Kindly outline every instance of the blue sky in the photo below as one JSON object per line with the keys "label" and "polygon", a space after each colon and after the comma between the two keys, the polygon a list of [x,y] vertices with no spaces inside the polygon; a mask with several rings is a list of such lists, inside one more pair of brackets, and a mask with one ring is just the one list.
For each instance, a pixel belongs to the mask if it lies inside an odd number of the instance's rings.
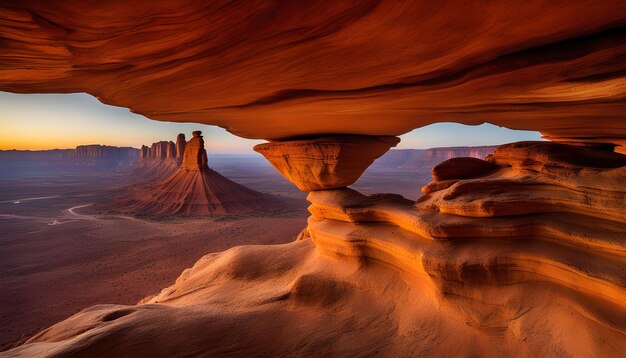
{"label": "blue sky", "polygon": [[[218,127],[192,123],[178,123],[154,121],[133,113],[125,108],[104,105],[92,96],[85,94],[15,94],[0,91],[0,149],[38,149],[71,148],[81,144],[101,144],[138,147],[142,144],[148,144],[162,140],[175,140],[176,135],[181,132],[189,136],[192,130],[203,130],[207,149],[211,153],[251,153],[254,145],[264,141],[239,138]],[[401,136],[402,141],[397,148],[425,148],[449,146],[467,146],[500,144],[524,140],[540,140],[540,133],[530,131],[516,131],[487,124],[476,126],[468,126],[451,123],[439,123],[418,129]]]}

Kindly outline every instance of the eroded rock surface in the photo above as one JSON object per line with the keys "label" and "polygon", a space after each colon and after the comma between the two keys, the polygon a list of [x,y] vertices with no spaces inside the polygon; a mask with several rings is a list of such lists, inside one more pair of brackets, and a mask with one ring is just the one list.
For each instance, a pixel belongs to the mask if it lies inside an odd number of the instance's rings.
{"label": "eroded rock surface", "polygon": [[288,180],[304,191],[308,191],[343,187],[354,183],[373,161],[393,147],[401,140],[397,137],[365,136],[340,136],[338,137],[325,137],[316,139],[273,142],[256,145],[253,149],[260,153]]}
{"label": "eroded rock surface", "polygon": [[28,343],[11,351],[12,355],[63,354],[95,355],[100,354],[202,355],[237,354],[299,355],[350,355],[357,351],[367,355],[504,356],[587,356],[620,357],[626,348],[626,277],[625,156],[601,149],[532,142],[500,146],[489,160],[496,169],[475,178],[435,180],[416,203],[394,194],[363,195],[347,188],[309,192],[311,217],[306,228],[293,243],[273,246],[247,246],[205,256],[179,277],[175,284],[135,306],[101,305],[87,309],[33,337]]}
{"label": "eroded rock surface", "polygon": [[192,134],[193,137],[185,144],[185,148],[182,160],[181,168],[190,171],[201,171],[208,168],[208,164],[207,155],[206,151],[204,147],[204,141],[200,131],[194,131]]}
{"label": "eroded rock surface", "polygon": [[92,144],[88,145],[80,145],[73,149],[33,150],[0,150],[0,168],[2,168],[2,174],[10,175],[15,171],[19,172],[25,170],[30,172],[41,170],[43,174],[48,170],[65,172],[66,170],[74,171],[81,168],[99,170],[115,170],[126,169],[139,159],[141,151],[136,148]]}
{"label": "eroded rock surface", "polygon": [[88,92],[105,103],[126,107],[153,119],[218,125],[241,137],[277,140],[333,134],[398,135],[435,122],[457,122],[474,125],[487,121],[507,128],[538,130],[551,139],[625,144],[626,48],[626,3],[622,0],[584,1],[513,1],[501,2],[417,1],[399,3],[394,0],[327,1],[301,2],[282,0],[269,3],[206,2],[191,0],[155,3],[120,0],[47,1],[11,0],[0,3],[0,90],[19,93]]}
{"label": "eroded rock surface", "polygon": [[100,158],[105,159],[131,161],[138,159],[139,154],[139,150],[131,147],[121,147],[102,145],[78,145],[74,151],[74,155],[79,158],[89,159],[87,158],[96,159]]}
{"label": "eroded rock surface", "polygon": [[186,141],[185,135],[183,133],[179,133],[177,137],[176,144],[176,158],[182,158],[184,154],[185,149]]}
{"label": "eroded rock surface", "polygon": [[460,157],[458,158],[453,158],[445,161],[435,166],[432,171],[432,176],[434,180],[438,181],[450,179],[458,179],[469,178],[477,176],[482,176],[493,171],[498,167],[496,165],[490,162],[476,158],[466,157]]}
{"label": "eroded rock surface", "polygon": [[178,134],[176,144],[172,141],[161,141],[153,143],[150,147],[142,144],[140,159],[131,169],[130,175],[148,180],[161,179],[165,178],[176,172],[181,165],[183,158],[185,143],[185,134]]}

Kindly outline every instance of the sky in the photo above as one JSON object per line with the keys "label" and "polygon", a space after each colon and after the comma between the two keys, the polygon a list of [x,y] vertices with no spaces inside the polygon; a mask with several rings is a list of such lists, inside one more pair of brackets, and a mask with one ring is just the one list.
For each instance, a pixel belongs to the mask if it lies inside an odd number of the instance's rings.
{"label": "sky", "polygon": [[[179,123],[150,120],[140,115],[132,113],[127,109],[103,104],[94,97],[85,93],[69,94],[17,94],[0,92],[0,150],[13,149],[28,149],[32,150],[73,148],[82,144],[100,144],[138,147],[162,140],[175,140],[177,133],[185,133],[189,139],[193,130],[202,130],[206,148],[209,153],[253,153],[252,146],[264,141],[239,138],[218,127],[192,123]],[[488,124],[477,126],[469,126],[452,123],[439,123],[420,128],[401,136],[402,141],[397,148],[425,148],[455,146],[471,146],[500,144],[524,140],[541,140],[539,132],[511,130]]]}

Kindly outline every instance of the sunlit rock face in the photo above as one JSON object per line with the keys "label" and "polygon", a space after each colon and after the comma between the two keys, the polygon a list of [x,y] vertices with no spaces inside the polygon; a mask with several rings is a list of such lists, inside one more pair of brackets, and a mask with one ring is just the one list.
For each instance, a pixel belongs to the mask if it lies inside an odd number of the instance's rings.
{"label": "sunlit rock face", "polygon": [[192,171],[200,171],[208,169],[208,164],[207,155],[206,151],[204,147],[204,141],[200,131],[194,131],[192,134],[192,138],[185,144],[185,148],[182,160],[181,169]]}
{"label": "sunlit rock face", "polygon": [[0,3],[0,90],[20,93],[43,92],[89,92],[105,103],[127,107],[152,119],[199,122],[222,126],[238,136],[274,140],[335,134],[397,135],[434,122],[448,121],[470,124],[488,122],[515,129],[537,130],[553,140],[625,143],[626,83],[626,2],[619,0],[585,2],[559,1],[460,2],[375,0],[294,2],[289,0],[249,3],[182,0],[153,3],[121,1],[21,0]]}
{"label": "sunlit rock face", "polygon": [[[460,158],[452,159],[433,170],[441,177],[424,188],[425,195],[415,204],[397,195],[385,194],[366,196],[349,189],[318,191],[309,193],[311,217],[306,231],[319,250],[340,260],[353,259],[364,263],[381,262],[428,280],[422,291],[441,296],[442,301],[457,301],[456,311],[467,323],[476,320],[482,323],[468,325],[489,331],[499,325],[503,337],[524,337],[530,340],[524,346],[532,352],[540,343],[538,327],[545,333],[552,335],[564,328],[565,320],[575,324],[585,332],[579,348],[591,355],[617,356],[626,346],[626,156],[602,149],[541,142],[521,142],[498,147],[487,163],[471,158],[472,164],[461,163],[471,175],[461,176],[448,169],[442,174],[443,168],[455,167]],[[531,295],[559,302],[578,311],[567,320],[553,309],[544,309]],[[541,349],[557,351],[576,344],[577,334],[565,335],[562,342],[553,342]],[[588,338],[606,336],[615,338],[604,348],[594,345]],[[531,309],[542,311],[543,324],[526,313]]]}
{"label": "sunlit rock face", "polygon": [[185,135],[183,133],[179,133],[177,137],[176,144],[176,158],[178,159],[182,159],[184,154],[185,149],[186,141]]}
{"label": "sunlit rock face", "polygon": [[355,182],[373,161],[393,147],[401,140],[397,137],[381,136],[336,136],[307,140],[299,140],[263,143],[255,146],[254,150],[262,154],[285,178],[293,183],[301,190],[307,191],[345,187]]}
{"label": "sunlit rock face", "polygon": [[[445,174],[424,188],[425,195],[415,203],[395,194],[364,195],[348,188],[310,191],[310,216],[306,230],[292,243],[272,246],[252,245],[207,255],[180,276],[173,285],[133,306],[99,305],[83,311],[31,338],[26,344],[11,351],[12,355],[112,355],[191,356],[219,354],[289,356],[351,356],[356,353],[375,356],[576,356],[621,357],[626,349],[626,219],[624,211],[626,157],[601,147],[582,147],[543,142],[527,142],[500,146],[486,162],[460,163],[466,168],[490,168],[466,178]],[[458,166],[443,162],[438,170]]]}
{"label": "sunlit rock face", "polygon": [[161,141],[153,143],[150,147],[142,144],[140,159],[131,169],[131,175],[138,178],[151,179],[161,179],[167,177],[177,171],[180,166],[183,159],[183,155],[185,143],[185,135],[181,132],[177,137],[177,142],[169,141]]}

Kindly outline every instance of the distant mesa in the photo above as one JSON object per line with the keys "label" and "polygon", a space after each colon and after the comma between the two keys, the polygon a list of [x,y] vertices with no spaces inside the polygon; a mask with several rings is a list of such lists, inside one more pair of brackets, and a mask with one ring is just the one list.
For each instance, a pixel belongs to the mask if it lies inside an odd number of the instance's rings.
{"label": "distant mesa", "polygon": [[0,151],[0,160],[3,167],[7,172],[21,171],[64,170],[78,171],[86,169],[109,170],[116,170],[125,168],[130,166],[140,158],[140,149],[129,147],[121,147],[93,144],[90,145],[80,145],[73,149],[33,150],[8,150]]}
{"label": "distant mesa", "polygon": [[[179,134],[175,147],[168,144],[173,142],[157,142],[150,147],[142,146],[142,157],[138,164],[138,171],[153,178],[150,182],[132,186],[116,199],[112,210],[136,215],[159,216],[186,215],[237,215],[255,213],[271,213],[280,211],[284,204],[276,197],[255,191],[228,179],[209,167],[203,138],[200,131],[194,131],[190,140],[186,142],[184,134]],[[167,156],[170,152],[174,156]],[[172,151],[167,150],[168,146]]]}
{"label": "distant mesa", "polygon": [[136,161],[139,158],[140,152],[137,148],[127,147],[121,147],[102,145],[80,145],[75,148],[74,155],[78,159],[77,164],[93,166],[103,166],[124,167],[129,165]]}
{"label": "distant mesa", "polygon": [[493,153],[497,146],[464,146],[462,147],[441,147],[426,149],[400,149],[390,150],[373,163],[372,167],[377,168],[385,168],[404,169],[413,171],[430,172],[432,168],[442,162],[452,158],[467,157],[482,159]]}

